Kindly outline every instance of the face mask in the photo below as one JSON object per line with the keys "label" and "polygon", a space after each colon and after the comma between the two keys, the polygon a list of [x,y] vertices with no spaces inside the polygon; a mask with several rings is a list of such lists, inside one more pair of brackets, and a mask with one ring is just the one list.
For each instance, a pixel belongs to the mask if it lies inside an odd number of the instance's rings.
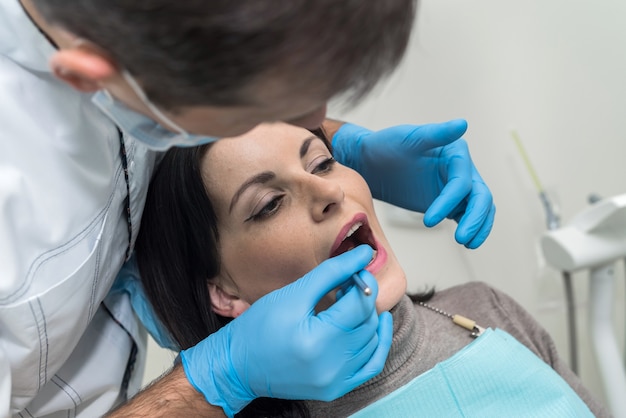
{"label": "face mask", "polygon": [[163,114],[147,97],[133,77],[128,72],[122,72],[123,76],[138,97],[148,109],[171,129],[166,129],[150,118],[130,109],[120,101],[116,99],[106,90],[101,90],[93,96],[92,101],[96,106],[118,125],[120,129],[153,150],[163,151],[174,146],[188,147],[200,145],[216,141],[218,137],[191,135]]}

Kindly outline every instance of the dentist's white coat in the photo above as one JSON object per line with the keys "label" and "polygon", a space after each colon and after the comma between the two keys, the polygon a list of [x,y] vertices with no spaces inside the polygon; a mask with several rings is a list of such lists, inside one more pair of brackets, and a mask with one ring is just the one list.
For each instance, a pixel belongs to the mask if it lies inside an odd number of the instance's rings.
{"label": "dentist's white coat", "polygon": [[[142,376],[145,333],[134,316],[126,295],[107,295],[115,277],[123,262],[128,244],[128,227],[124,212],[127,189],[119,153],[120,146],[117,128],[90,103],[90,96],[78,93],[54,78],[47,63],[55,49],[32,23],[17,0],[1,0],[0,5],[0,416],[79,416],[92,417],[101,415],[126,395],[136,392]],[[130,139],[125,137],[130,180],[133,241],[137,232],[154,155]]]}

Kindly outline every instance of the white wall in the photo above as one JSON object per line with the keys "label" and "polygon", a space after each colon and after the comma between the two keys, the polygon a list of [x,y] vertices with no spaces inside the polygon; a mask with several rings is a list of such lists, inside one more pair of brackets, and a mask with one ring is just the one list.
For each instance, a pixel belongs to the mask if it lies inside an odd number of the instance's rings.
{"label": "white wall", "polygon": [[[330,115],[375,129],[402,123],[425,123],[460,118],[468,119],[469,127],[466,137],[475,162],[494,195],[497,207],[496,223],[488,241],[479,250],[469,251],[453,243],[454,224],[450,222],[431,231],[417,225],[409,230],[387,223],[386,232],[412,279],[411,287],[417,289],[426,284],[443,287],[472,280],[486,281],[513,296],[537,318],[554,337],[563,358],[568,358],[565,310],[561,275],[544,264],[538,241],[545,228],[545,217],[535,188],[511,137],[511,129],[516,129],[544,186],[556,199],[564,224],[586,206],[590,192],[606,196],[626,193],[626,140],[624,130],[626,108],[626,1],[541,0],[423,0],[420,7],[415,34],[402,67],[358,108],[346,112],[338,108]],[[591,354],[586,328],[587,275],[578,272],[575,276],[579,329],[580,375],[589,388],[600,397],[604,396]],[[623,267],[619,266],[619,284],[615,298],[618,340],[623,344],[625,299]],[[381,204],[380,218],[388,219],[389,209]]]}
{"label": "white wall", "polygon": [[[423,0],[421,4],[414,38],[402,67],[358,108],[346,111],[337,108],[329,115],[376,129],[402,123],[426,123],[462,117],[469,121],[469,129],[466,135],[475,162],[494,195],[498,210],[494,229],[488,241],[478,250],[470,251],[453,243],[454,223],[448,222],[431,230],[416,225],[409,229],[386,223],[387,234],[412,280],[410,287],[417,290],[423,285],[435,285],[440,288],[472,280],[482,280],[512,295],[538,319],[554,337],[563,358],[568,357],[564,301],[560,274],[544,264],[537,241],[545,229],[544,214],[535,189],[511,138],[511,128],[517,130],[545,188],[556,197],[565,223],[587,205],[587,196],[592,192],[607,196],[626,193],[626,139],[623,131],[626,110],[626,2],[614,0],[600,2],[576,0]],[[590,389],[602,398],[602,389],[591,355],[586,329],[587,276],[580,273],[575,275],[578,310],[581,377]],[[617,330],[623,345],[625,292],[623,269],[620,265],[616,304]],[[148,379],[159,374],[170,357],[152,349],[153,356],[146,375]],[[379,214],[384,222],[392,210],[381,204]]]}

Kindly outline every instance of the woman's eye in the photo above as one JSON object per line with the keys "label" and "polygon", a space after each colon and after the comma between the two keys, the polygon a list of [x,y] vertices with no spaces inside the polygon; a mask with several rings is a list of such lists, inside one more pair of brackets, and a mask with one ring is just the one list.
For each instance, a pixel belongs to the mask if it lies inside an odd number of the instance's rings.
{"label": "woman's eye", "polygon": [[275,214],[279,209],[281,205],[284,195],[279,195],[272,199],[266,204],[257,212],[250,216],[246,221],[252,220],[257,221],[265,219]]}
{"label": "woman's eye", "polygon": [[316,174],[323,173],[331,171],[336,161],[333,157],[327,157],[314,167],[312,174]]}

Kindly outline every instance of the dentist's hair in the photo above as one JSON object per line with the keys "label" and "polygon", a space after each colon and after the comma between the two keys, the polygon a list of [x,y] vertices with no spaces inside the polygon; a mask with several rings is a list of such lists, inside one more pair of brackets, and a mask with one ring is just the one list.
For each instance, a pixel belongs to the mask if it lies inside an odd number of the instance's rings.
{"label": "dentist's hair", "polygon": [[259,78],[274,79],[281,78],[299,87],[312,88],[327,99],[340,94],[353,103],[366,94],[398,65],[404,54],[411,32],[417,0],[213,0],[209,1],[193,0],[32,0],[45,19],[98,46],[118,64],[137,78],[151,100],[159,105],[169,109],[185,106],[251,104],[249,98]]}

